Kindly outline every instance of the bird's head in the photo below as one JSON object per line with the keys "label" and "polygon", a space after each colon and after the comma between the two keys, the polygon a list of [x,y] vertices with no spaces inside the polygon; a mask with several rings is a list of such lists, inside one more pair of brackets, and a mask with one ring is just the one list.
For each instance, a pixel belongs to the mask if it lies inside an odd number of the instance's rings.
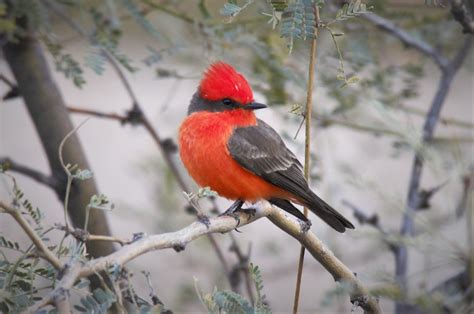
{"label": "bird's head", "polygon": [[200,83],[198,90],[194,95],[188,110],[188,114],[201,111],[218,112],[243,109],[244,110],[253,110],[265,108],[266,105],[254,102],[253,93],[246,79],[231,66],[222,62],[218,62],[211,65],[205,73]]}

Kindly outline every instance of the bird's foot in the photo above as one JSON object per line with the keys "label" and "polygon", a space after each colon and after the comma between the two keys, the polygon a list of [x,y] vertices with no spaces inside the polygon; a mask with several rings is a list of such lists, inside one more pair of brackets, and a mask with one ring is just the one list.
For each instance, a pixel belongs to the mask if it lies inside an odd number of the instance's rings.
{"label": "bird's foot", "polygon": [[[223,213],[218,216],[228,216],[232,217],[236,220],[237,224],[236,228],[240,225],[240,218],[238,213],[237,213],[241,208],[244,203],[245,202],[241,200],[237,200]],[[235,230],[239,232],[241,232],[236,229],[235,228]]]}
{"label": "bird's foot", "polygon": [[223,213],[219,216],[226,215],[230,215],[230,216],[236,212],[236,211],[240,210],[244,203],[245,202],[241,200],[237,200]]}
{"label": "bird's foot", "polygon": [[300,225],[300,229],[302,234],[303,234],[310,230],[312,224],[310,220],[305,221],[301,220],[298,220],[298,221]]}
{"label": "bird's foot", "polygon": [[205,225],[208,230],[210,226],[210,221],[209,217],[203,214],[198,213],[197,216],[197,220],[201,223]]}
{"label": "bird's foot", "polygon": [[256,214],[256,209],[254,207],[250,207],[248,208],[241,208],[238,210],[236,210],[236,212],[240,212],[246,214],[250,216],[250,218],[253,218]]}

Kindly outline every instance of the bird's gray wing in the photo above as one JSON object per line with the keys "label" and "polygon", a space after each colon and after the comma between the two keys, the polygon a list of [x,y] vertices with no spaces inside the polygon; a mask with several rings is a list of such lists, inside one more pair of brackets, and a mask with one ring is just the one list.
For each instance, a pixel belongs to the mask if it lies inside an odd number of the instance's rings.
{"label": "bird's gray wing", "polygon": [[[236,128],[230,138],[228,144],[228,149],[233,159],[238,162],[241,166],[272,184],[292,194],[313,212],[336,230],[340,232],[344,232],[346,228],[354,228],[351,222],[344,217],[310,190],[302,172],[302,166],[295,156],[286,146],[276,131],[259,119],[257,125],[253,126]],[[276,198],[272,201],[276,200],[281,208],[296,216],[301,218],[301,216],[295,213],[296,208],[286,201],[281,202]]]}
{"label": "bird's gray wing", "polygon": [[233,159],[237,161],[241,166],[272,184],[302,198],[309,197],[309,187],[303,175],[301,163],[297,160],[296,156],[288,149],[283,141],[276,131],[264,122],[259,119],[257,125],[253,126],[236,128],[230,138],[228,144],[228,149]]}

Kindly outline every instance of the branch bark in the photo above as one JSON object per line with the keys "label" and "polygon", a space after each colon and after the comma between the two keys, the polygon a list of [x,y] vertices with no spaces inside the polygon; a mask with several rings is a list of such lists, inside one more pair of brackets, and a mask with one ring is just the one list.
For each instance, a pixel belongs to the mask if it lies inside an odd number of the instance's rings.
{"label": "branch bark", "polygon": [[[117,265],[121,266],[150,251],[172,248],[178,251],[183,250],[189,243],[202,236],[213,233],[229,233],[237,227],[237,221],[234,217],[226,216],[210,218],[208,227],[200,222],[195,222],[179,231],[163,234],[146,236],[122,248],[111,254],[85,263],[79,262],[73,262],[64,269],[63,275],[53,291],[39,303],[29,310],[35,312],[44,306],[52,303],[56,296],[60,295],[71,288],[78,279],[105,270],[111,265]],[[273,207],[267,202],[261,202],[256,207],[255,215],[250,215],[244,212],[238,213],[241,227],[263,217],[267,217],[278,227],[299,241],[332,275],[336,281],[347,284],[350,288],[351,302],[356,302],[368,313],[381,313],[377,300],[369,294],[368,290],[358,279],[350,269],[346,266],[311,232],[301,233],[301,225],[292,218],[288,217],[280,210]]]}
{"label": "branch bark", "polygon": [[467,33],[474,34],[474,23],[471,11],[467,4],[466,4],[464,0],[450,0],[451,6],[451,12],[455,20],[459,22],[463,28],[463,33]]}
{"label": "branch bark", "polygon": [[[39,136],[48,159],[53,178],[57,181],[60,188],[55,190],[58,197],[64,199],[66,176],[58,159],[58,148],[61,141],[68,132],[72,130],[73,126],[61,95],[51,75],[40,45],[32,33],[26,35],[16,43],[10,42],[3,46],[4,55],[14,75],[20,91]],[[83,226],[85,217],[85,209],[91,196],[98,193],[94,180],[90,179],[86,181],[76,181],[73,186],[70,201],[71,209],[70,214],[71,219],[76,226]],[[73,135],[65,146],[63,154],[66,161],[72,164],[77,164],[83,169],[90,169],[84,152],[77,136]],[[91,211],[91,222],[89,230],[94,234],[110,234],[105,214],[101,211]],[[113,244],[106,242],[88,243],[87,250],[94,257],[106,255],[113,251]]]}
{"label": "branch bark", "polygon": [[4,203],[0,201],[0,208],[4,210],[7,214],[11,215],[24,231],[36,247],[42,257],[50,263],[56,270],[60,270],[63,266],[59,260],[54,254],[47,246],[42,240],[17,209]]}
{"label": "branch bark", "polygon": [[19,173],[28,177],[36,181],[49,187],[55,191],[60,191],[60,183],[53,176],[47,175],[37,170],[24,165],[18,163],[7,157],[0,157],[0,164],[7,164],[7,171],[10,170]]}

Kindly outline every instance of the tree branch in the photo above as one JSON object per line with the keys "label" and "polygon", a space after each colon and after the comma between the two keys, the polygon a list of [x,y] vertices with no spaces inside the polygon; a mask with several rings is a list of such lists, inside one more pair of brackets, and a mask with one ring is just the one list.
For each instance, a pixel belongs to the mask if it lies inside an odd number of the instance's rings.
{"label": "tree branch", "polygon": [[469,9],[464,0],[450,0],[451,6],[451,12],[455,20],[459,22],[463,28],[463,33],[469,33],[474,34],[474,23],[473,19],[472,14]]}
{"label": "tree branch", "polygon": [[299,241],[314,258],[319,261],[322,265],[333,277],[335,281],[346,284],[350,287],[349,291],[352,303],[356,303],[364,309],[365,313],[381,313],[378,301],[375,297],[371,296],[368,290],[359,280],[351,270],[344,264],[319,240],[314,233],[310,232],[301,233],[301,226],[293,220],[287,216],[280,210],[273,210],[268,217],[275,225]]}
{"label": "tree branch", "polygon": [[49,187],[58,193],[60,187],[60,183],[57,179],[52,176],[49,176],[39,171],[24,165],[18,163],[14,161],[8,157],[0,157],[0,164],[6,164],[6,171],[10,170],[21,174],[31,178],[36,181]]}
{"label": "tree branch", "polygon": [[448,60],[440,54],[438,50],[434,48],[426,42],[421,39],[415,37],[408,33],[408,32],[397,26],[391,21],[378,15],[372,13],[360,15],[360,16],[373,24],[382,30],[389,33],[393,36],[397,38],[408,47],[415,49],[434,60],[434,61],[441,69],[445,69],[448,65]]}
{"label": "tree branch", "polygon": [[57,257],[49,249],[39,236],[36,233],[19,211],[15,208],[6,204],[0,200],[0,206],[7,214],[11,215],[24,231],[37,248],[39,252],[41,257],[48,261],[56,270],[62,270],[63,265]]}
{"label": "tree branch", "polygon": [[257,203],[254,216],[244,212],[238,212],[239,225],[234,217],[224,216],[210,218],[208,227],[200,222],[196,222],[176,232],[147,236],[121,248],[112,254],[86,262],[73,262],[64,270],[64,274],[54,290],[41,302],[30,309],[33,313],[47,304],[51,304],[55,297],[70,289],[78,279],[107,269],[111,265],[122,266],[141,255],[151,251],[172,248],[178,251],[183,250],[189,243],[202,236],[213,233],[225,233],[233,231],[237,226],[241,227],[263,217],[267,217],[278,227],[298,240],[333,276],[336,281],[343,282],[350,286],[351,302],[357,302],[367,313],[381,313],[377,300],[369,295],[368,291],[352,272],[311,232],[301,233],[301,225],[293,219],[285,215],[282,211],[271,206],[268,202]]}

